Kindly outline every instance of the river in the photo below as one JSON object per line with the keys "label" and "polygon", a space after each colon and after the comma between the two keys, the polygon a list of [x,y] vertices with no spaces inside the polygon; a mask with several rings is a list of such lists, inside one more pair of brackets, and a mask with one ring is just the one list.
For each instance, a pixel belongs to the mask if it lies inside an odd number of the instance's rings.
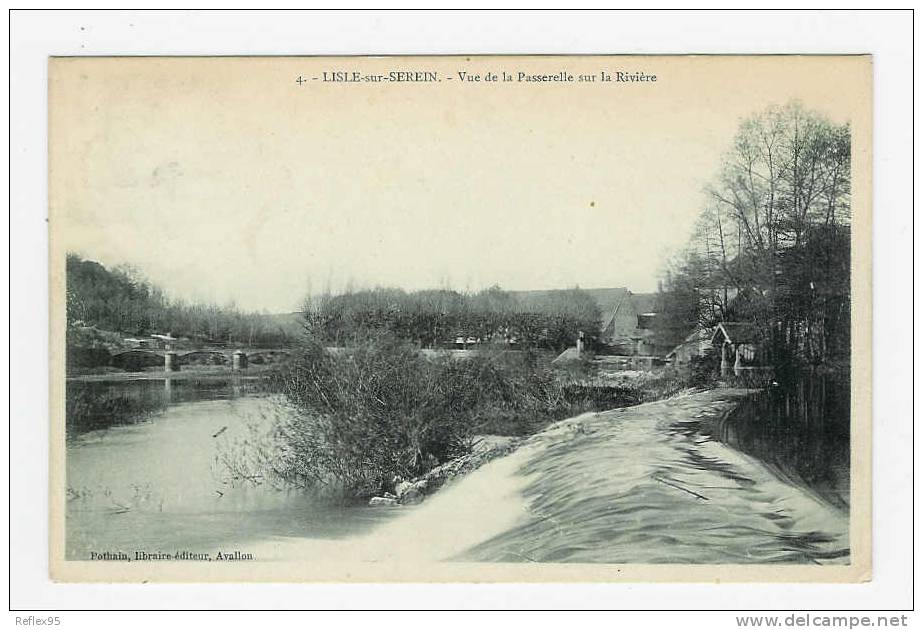
{"label": "river", "polygon": [[209,379],[68,382],[67,509],[67,558],[84,559],[94,550],[212,553],[221,548],[243,549],[261,559],[311,557],[387,560],[385,555],[410,554],[431,560],[650,563],[823,563],[848,561],[849,411],[835,405],[843,390],[764,396],[740,404],[719,390],[571,419],[531,438],[516,454],[488,464],[414,508],[385,509],[320,502],[296,491],[279,491],[267,486],[230,484],[220,456],[229,443],[246,439],[250,427],[268,424],[280,407],[249,380]]}
{"label": "river", "polygon": [[68,382],[68,390],[66,552],[68,559],[87,559],[92,551],[121,550],[126,551],[214,553],[220,547],[244,548],[249,543],[277,536],[299,536],[329,539],[359,535],[394,513],[359,505],[341,505],[315,501],[298,490],[280,491],[266,485],[228,483],[228,472],[219,459],[230,443],[248,438],[250,426],[268,422],[279,409],[271,396],[260,393],[257,382],[239,379],[204,378],[200,379],[143,379],[127,381]]}

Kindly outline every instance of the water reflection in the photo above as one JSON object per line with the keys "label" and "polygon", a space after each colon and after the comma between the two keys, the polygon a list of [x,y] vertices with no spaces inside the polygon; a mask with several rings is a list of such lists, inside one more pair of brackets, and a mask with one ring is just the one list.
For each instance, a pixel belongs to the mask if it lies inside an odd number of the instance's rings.
{"label": "water reflection", "polygon": [[173,404],[210,400],[226,400],[257,393],[262,390],[262,384],[258,379],[234,377],[222,378],[184,378],[144,379],[109,381],[92,381],[69,380],[66,385],[66,427],[68,440],[81,434],[110,427],[149,421],[152,415],[164,410]]}
{"label": "water reflection", "polygon": [[249,543],[279,537],[336,538],[363,533],[391,513],[368,507],[322,503],[300,491],[247,484],[230,484],[220,456],[232,443],[249,438],[252,427],[269,426],[277,414],[286,412],[273,395],[267,394],[258,380],[242,378],[204,379],[181,378],[83,382],[70,380],[67,385],[67,558],[86,559],[91,551],[125,551],[214,553],[218,545],[232,545],[243,551]]}
{"label": "water reflection", "polygon": [[850,482],[850,386],[847,378],[830,375],[813,375],[779,386],[745,401],[728,415],[703,427],[704,432],[744,453],[758,458],[784,479],[809,490],[840,509],[848,509]]}

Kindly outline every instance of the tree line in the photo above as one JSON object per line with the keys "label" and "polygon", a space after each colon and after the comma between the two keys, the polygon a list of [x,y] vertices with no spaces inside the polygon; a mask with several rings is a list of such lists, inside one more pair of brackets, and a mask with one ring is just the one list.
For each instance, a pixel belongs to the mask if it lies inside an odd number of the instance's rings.
{"label": "tree line", "polygon": [[834,365],[848,361],[850,346],[850,212],[850,124],[837,124],[793,101],[783,106],[775,106],[743,120],[714,180],[705,188],[707,200],[686,249],[670,265],[665,274],[656,330],[661,340],[678,344],[691,330],[713,327],[721,321],[749,322],[759,334],[768,362],[777,366],[793,363]]}
{"label": "tree line", "polygon": [[292,345],[302,333],[329,345],[353,345],[373,336],[387,335],[427,348],[452,347],[457,339],[482,343],[505,343],[521,348],[562,349],[575,344],[578,331],[584,331],[586,344],[594,344],[599,330],[600,310],[593,297],[578,288],[541,292],[509,292],[496,286],[470,294],[447,289],[408,291],[394,288],[363,289],[309,297],[304,304],[302,330],[285,325],[272,315],[243,311],[232,305],[199,304],[167,297],[164,291],[131,266],[109,268],[71,253],[67,258],[67,318],[70,325],[83,325],[134,336],[168,332],[202,342],[269,347]]}
{"label": "tree line", "polygon": [[465,346],[470,340],[480,343],[501,343],[523,348],[539,348],[559,350],[575,344],[578,331],[584,331],[586,343],[592,345],[599,334],[600,309],[592,296],[577,288],[556,291],[515,293],[494,286],[474,293],[462,293],[447,289],[422,290],[410,292],[392,288],[368,289],[310,298],[304,307],[305,327],[310,337],[335,345],[350,345],[371,336],[386,334],[415,343],[422,348],[453,347],[459,338]]}
{"label": "tree line", "polygon": [[196,341],[247,346],[274,347],[288,345],[293,341],[292,333],[271,316],[264,313],[245,312],[232,305],[223,306],[194,303],[168,298],[160,287],[153,284],[137,270],[125,265],[109,269],[94,261],[86,260],[75,254],[68,254],[66,262],[66,312],[69,325],[83,325],[134,336],[142,336],[154,333],[171,333],[177,337],[187,337]]}

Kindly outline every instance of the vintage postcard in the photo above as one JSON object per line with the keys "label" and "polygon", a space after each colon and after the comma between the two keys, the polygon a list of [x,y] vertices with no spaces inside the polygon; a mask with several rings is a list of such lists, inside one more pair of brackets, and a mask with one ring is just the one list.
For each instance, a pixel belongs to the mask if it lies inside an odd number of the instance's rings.
{"label": "vintage postcard", "polygon": [[871,56],[781,56],[109,57],[68,57],[49,60],[49,202],[51,257],[51,574],[60,581],[572,582],[577,581],[863,581],[871,578]]}

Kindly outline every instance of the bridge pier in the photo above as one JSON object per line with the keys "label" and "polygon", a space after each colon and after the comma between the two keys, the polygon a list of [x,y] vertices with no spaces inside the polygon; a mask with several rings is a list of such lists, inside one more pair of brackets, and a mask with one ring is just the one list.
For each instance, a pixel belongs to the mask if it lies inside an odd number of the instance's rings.
{"label": "bridge pier", "polygon": [[232,358],[232,369],[236,371],[246,369],[248,366],[248,358],[247,354],[240,350],[238,350],[233,353]]}
{"label": "bridge pier", "polygon": [[167,351],[164,356],[164,371],[169,372],[176,371],[179,367],[176,353],[172,351]]}

